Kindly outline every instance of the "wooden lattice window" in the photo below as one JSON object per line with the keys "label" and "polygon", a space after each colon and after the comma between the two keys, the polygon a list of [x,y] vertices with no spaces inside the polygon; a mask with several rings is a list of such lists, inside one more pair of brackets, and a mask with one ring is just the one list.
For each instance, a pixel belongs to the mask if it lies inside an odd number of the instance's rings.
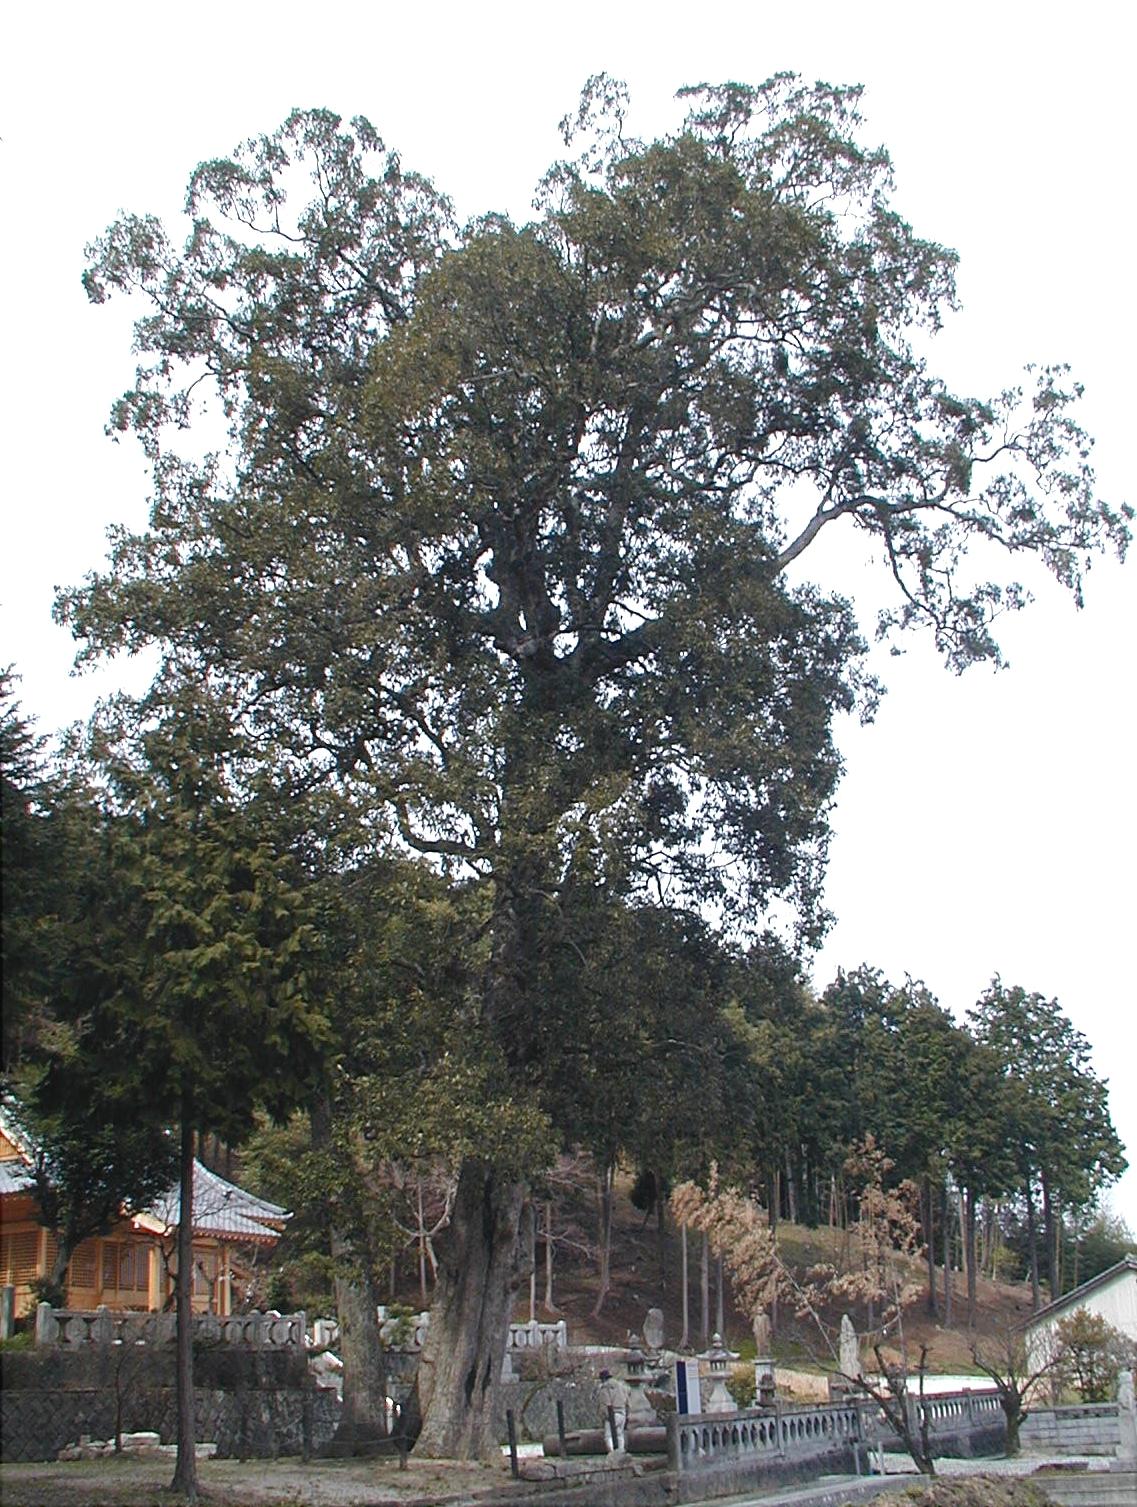
{"label": "wooden lattice window", "polygon": [[73,1252],[69,1267],[69,1284],[76,1288],[93,1289],[96,1282],[96,1261],[97,1249],[93,1241],[85,1241]]}
{"label": "wooden lattice window", "polygon": [[149,1291],[150,1247],[141,1245],[134,1245],[134,1291],[146,1293]]}
{"label": "wooden lattice window", "polygon": [[11,1232],[3,1235],[0,1247],[0,1264],[3,1268],[5,1283],[20,1285],[30,1283],[37,1276],[39,1235],[38,1230]]}

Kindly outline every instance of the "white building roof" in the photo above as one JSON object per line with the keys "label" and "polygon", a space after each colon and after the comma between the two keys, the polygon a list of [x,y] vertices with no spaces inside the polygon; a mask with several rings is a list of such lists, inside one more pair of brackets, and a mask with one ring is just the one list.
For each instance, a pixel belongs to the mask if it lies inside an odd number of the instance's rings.
{"label": "white building roof", "polygon": [[1109,1286],[1129,1273],[1137,1274],[1137,1255],[1127,1255],[1111,1267],[1042,1308],[1029,1319],[1023,1327],[1029,1330],[1040,1324],[1049,1323],[1067,1311],[1083,1305],[1087,1297],[1102,1288]]}

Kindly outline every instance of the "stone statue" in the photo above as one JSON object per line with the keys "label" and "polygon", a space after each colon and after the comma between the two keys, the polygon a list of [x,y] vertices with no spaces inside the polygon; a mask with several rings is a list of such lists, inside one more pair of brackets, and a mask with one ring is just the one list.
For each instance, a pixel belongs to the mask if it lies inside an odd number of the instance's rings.
{"label": "stone statue", "polygon": [[767,1358],[771,1352],[771,1329],[770,1320],[767,1313],[763,1308],[754,1317],[752,1322],[757,1358]]}
{"label": "stone statue", "polygon": [[663,1347],[664,1331],[664,1316],[661,1309],[655,1307],[648,1309],[643,1328],[643,1336],[646,1349],[650,1352],[657,1352]]}
{"label": "stone statue", "polygon": [[851,1379],[860,1377],[861,1369],[858,1340],[850,1316],[846,1313],[841,1319],[839,1339],[839,1367],[842,1375]]}

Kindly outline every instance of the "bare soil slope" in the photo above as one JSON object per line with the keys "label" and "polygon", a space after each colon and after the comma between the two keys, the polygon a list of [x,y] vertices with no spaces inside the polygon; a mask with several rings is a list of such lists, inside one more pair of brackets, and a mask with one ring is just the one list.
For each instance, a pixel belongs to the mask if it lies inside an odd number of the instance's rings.
{"label": "bare soil slope", "polygon": [[[547,1310],[539,1300],[543,1292],[543,1270],[538,1270],[538,1318],[567,1320],[572,1342],[623,1346],[631,1332],[641,1334],[647,1310],[655,1305],[664,1311],[665,1343],[677,1347],[682,1333],[681,1245],[678,1232],[667,1219],[661,1233],[656,1215],[646,1217],[630,1203],[626,1182],[617,1189],[611,1269],[611,1288],[597,1315],[595,1308],[599,1287],[595,1264],[578,1257],[570,1263],[559,1259],[554,1274],[554,1310]],[[921,1346],[927,1344],[929,1370],[943,1374],[973,1372],[967,1319],[966,1284],[962,1272],[953,1273],[953,1325],[943,1325],[943,1271],[936,1267],[938,1314],[928,1314],[925,1264],[912,1263],[913,1280],[922,1284],[921,1295],[905,1311],[904,1323],[910,1358],[918,1358]],[[1030,1313],[1030,1287],[979,1279],[974,1333],[989,1344],[1020,1325]],[[843,1233],[822,1227],[814,1229],[782,1222],[777,1231],[783,1256],[799,1272],[818,1262],[839,1263],[848,1256]],[[779,1360],[809,1369],[823,1350],[812,1321],[802,1322],[785,1305],[777,1316],[775,1347]],[[688,1248],[689,1340],[697,1348],[702,1346],[699,1243],[693,1236]],[[724,1293],[724,1338],[734,1350],[750,1341],[750,1324],[734,1307],[727,1278]],[[515,1319],[529,1318],[528,1289],[524,1282],[518,1293]],[[710,1329],[715,1329],[715,1286],[713,1268],[710,1285]],[[837,1326],[842,1313],[838,1309],[821,1315],[829,1325]],[[578,1212],[580,1225],[587,1230],[591,1211],[582,1207]],[[895,1338],[891,1337],[884,1354],[899,1358]],[[853,1315],[859,1330],[863,1316]]]}

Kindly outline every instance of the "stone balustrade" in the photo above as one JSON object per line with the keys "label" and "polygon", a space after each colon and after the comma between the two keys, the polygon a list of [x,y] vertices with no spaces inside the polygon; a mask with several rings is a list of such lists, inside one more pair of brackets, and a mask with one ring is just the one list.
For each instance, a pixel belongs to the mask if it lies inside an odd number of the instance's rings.
{"label": "stone balustrade", "polygon": [[[176,1337],[176,1316],[170,1313],[116,1312],[102,1306],[94,1310],[55,1309],[43,1302],[36,1308],[36,1345],[53,1345],[72,1349],[102,1345],[173,1345]],[[221,1318],[212,1314],[196,1314],[193,1319],[193,1342],[244,1348],[304,1349],[307,1316],[302,1312],[285,1315],[253,1312]]]}
{"label": "stone balustrade", "polygon": [[[848,1398],[825,1405],[752,1409],[730,1414],[671,1415],[668,1420],[668,1448],[671,1466],[687,1480],[681,1491],[685,1500],[744,1491],[759,1483],[782,1483],[830,1473],[856,1471],[863,1467],[868,1447],[890,1441],[877,1406],[866,1398]],[[907,1399],[917,1425],[919,1409],[922,1405],[936,1453],[967,1455],[998,1452],[1005,1437],[1005,1422],[997,1393],[965,1391]]]}
{"label": "stone balustrade", "polygon": [[872,1437],[875,1409],[854,1401],[817,1406],[746,1410],[732,1414],[670,1415],[667,1421],[669,1463],[684,1480],[680,1493],[684,1500],[745,1490],[760,1481],[781,1482],[803,1479],[821,1473],[849,1472],[857,1468],[859,1451]]}
{"label": "stone balustrade", "polygon": [[[507,1353],[514,1356],[527,1352],[540,1352],[548,1347],[554,1350],[568,1349],[567,1325],[563,1319],[557,1323],[533,1321],[511,1322],[507,1342]],[[429,1327],[430,1315],[428,1311],[401,1317],[392,1317],[385,1305],[379,1305],[377,1313],[381,1339],[387,1347],[412,1352],[422,1350]],[[338,1348],[339,1328],[335,1320],[319,1319],[313,1325],[313,1343],[320,1348]]]}
{"label": "stone balustrade", "polygon": [[[996,1423],[1003,1415],[997,1392],[964,1390],[960,1392],[926,1395],[923,1400],[923,1407],[931,1432],[957,1432],[963,1427]],[[914,1400],[918,1406],[920,1401],[917,1396]]]}
{"label": "stone balustrade", "polygon": [[567,1324],[564,1320],[555,1323],[533,1320],[526,1322],[511,1323],[507,1345],[508,1351],[513,1354],[529,1351],[541,1351],[547,1346],[555,1350],[563,1350],[568,1348]]}

